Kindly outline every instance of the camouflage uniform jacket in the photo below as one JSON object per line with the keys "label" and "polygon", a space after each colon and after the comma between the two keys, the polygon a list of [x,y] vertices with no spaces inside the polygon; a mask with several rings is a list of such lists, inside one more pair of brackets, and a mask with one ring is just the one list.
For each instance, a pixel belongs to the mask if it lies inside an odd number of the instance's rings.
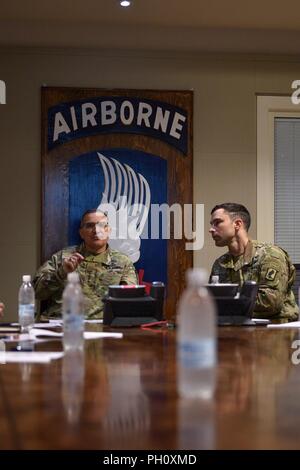
{"label": "camouflage uniform jacket", "polygon": [[84,260],[79,265],[76,270],[79,274],[82,288],[86,301],[86,318],[103,318],[103,303],[102,298],[107,293],[109,285],[124,284],[137,284],[137,278],[135,269],[129,258],[124,254],[110,248],[110,247],[103,253],[97,255],[88,252],[85,248],[83,243],[79,246],[68,247],[54,254],[37,272],[33,282],[37,299],[42,300],[46,300],[47,306],[46,311],[42,312],[42,317],[50,318],[57,317],[61,317],[62,297],[63,291],[67,281],[67,274],[64,272],[62,264],[64,258],[69,257],[73,252],[78,252],[84,256]]}
{"label": "camouflage uniform jacket", "polygon": [[234,258],[229,252],[223,255],[214,262],[212,269],[211,275],[218,275],[220,283],[237,283],[241,286],[246,280],[251,280],[255,281],[259,284],[259,288],[253,316],[259,318],[268,318],[274,322],[284,322],[297,320],[299,310],[292,290],[292,286],[295,278],[295,268],[292,264],[288,254],[282,249],[275,245],[249,240],[244,254]]}

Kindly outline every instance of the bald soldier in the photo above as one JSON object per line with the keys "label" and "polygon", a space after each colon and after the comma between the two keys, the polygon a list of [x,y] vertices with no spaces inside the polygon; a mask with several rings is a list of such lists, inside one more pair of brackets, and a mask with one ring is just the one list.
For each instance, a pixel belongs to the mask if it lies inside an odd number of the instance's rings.
{"label": "bald soldier", "polygon": [[275,323],[282,323],[297,320],[299,311],[292,289],[295,277],[295,269],[287,253],[279,247],[269,243],[262,243],[252,240],[248,236],[248,230],[252,219],[247,209],[242,205],[234,203],[224,203],[215,206],[211,211],[210,232],[217,247],[228,247],[228,251],[214,262],[211,273],[211,277],[218,274],[220,283],[237,283],[241,286],[246,280],[256,281],[259,286],[253,317],[260,318],[268,318]]}
{"label": "bald soldier", "polygon": [[67,274],[74,271],[78,271],[83,292],[86,299],[86,318],[95,319],[103,317],[103,297],[107,294],[109,285],[124,284],[124,285],[137,284],[137,278],[134,266],[129,258],[124,254],[110,248],[108,244],[110,229],[106,214],[93,209],[85,212],[82,217],[80,225],[79,233],[83,241],[79,246],[68,247],[54,254],[37,272],[33,282],[37,299],[47,301],[47,309],[42,313],[41,318],[50,318],[61,317],[62,295],[67,279]]}

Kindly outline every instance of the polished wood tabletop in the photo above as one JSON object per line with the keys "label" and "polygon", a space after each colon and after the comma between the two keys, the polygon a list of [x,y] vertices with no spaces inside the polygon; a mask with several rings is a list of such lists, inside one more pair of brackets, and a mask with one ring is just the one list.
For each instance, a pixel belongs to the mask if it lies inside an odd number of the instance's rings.
{"label": "polished wood tabletop", "polygon": [[[212,400],[189,400],[178,397],[176,383],[176,330],[164,329],[159,330],[134,328],[122,330],[125,336],[121,339],[109,338],[85,341],[85,353],[76,352],[47,364],[0,364],[0,449],[7,449],[235,449],[300,449],[300,365],[292,363],[292,354],[297,355],[293,342],[299,338],[298,329],[269,329],[265,327],[219,327],[218,332],[218,360],[216,393]],[[35,350],[52,351],[62,351],[61,339],[36,344]],[[108,330],[101,326],[94,325],[90,328]]]}

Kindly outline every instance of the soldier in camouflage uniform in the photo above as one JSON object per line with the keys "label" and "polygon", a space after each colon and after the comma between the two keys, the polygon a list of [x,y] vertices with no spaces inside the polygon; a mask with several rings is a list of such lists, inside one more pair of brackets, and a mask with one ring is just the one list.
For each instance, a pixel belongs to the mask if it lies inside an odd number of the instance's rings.
{"label": "soldier in camouflage uniform", "polygon": [[68,273],[76,270],[79,274],[82,288],[86,301],[86,319],[103,318],[103,296],[108,293],[108,285],[125,284],[137,284],[137,278],[134,266],[127,256],[109,247],[107,242],[110,230],[107,217],[104,213],[89,209],[82,217],[79,233],[83,241],[82,245],[66,248],[53,255],[37,272],[33,282],[37,299],[47,301],[47,307],[41,318],[50,318],[61,317],[62,295],[66,282]]}
{"label": "soldier in camouflage uniform", "polygon": [[211,212],[211,225],[210,232],[217,246],[227,246],[229,251],[215,261],[212,268],[211,277],[218,274],[220,283],[237,283],[241,286],[246,280],[256,281],[259,285],[258,293],[253,315],[257,318],[269,318],[272,322],[280,323],[297,320],[299,312],[292,289],[295,277],[295,269],[287,253],[277,246],[267,243],[262,243],[248,239],[248,231],[251,220],[249,212],[244,206],[233,203],[224,203],[214,207]]}

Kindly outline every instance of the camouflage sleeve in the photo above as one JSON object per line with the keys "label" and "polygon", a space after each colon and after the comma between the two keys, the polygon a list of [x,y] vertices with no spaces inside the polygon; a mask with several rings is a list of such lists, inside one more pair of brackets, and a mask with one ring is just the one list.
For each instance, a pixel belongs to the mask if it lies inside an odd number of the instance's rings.
{"label": "camouflage sleeve", "polygon": [[289,268],[284,252],[280,253],[277,250],[276,255],[269,254],[265,256],[261,265],[258,293],[254,311],[257,312],[263,312],[264,316],[269,316],[271,317],[278,314],[281,310],[283,306],[285,296],[289,287],[289,276],[290,278]]}
{"label": "camouflage sleeve", "polygon": [[124,266],[122,276],[119,284],[128,285],[138,284],[138,280],[135,268],[132,262],[128,259],[128,260]]}
{"label": "camouflage sleeve", "polygon": [[40,300],[47,300],[54,293],[63,289],[67,275],[63,269],[62,264],[62,251],[52,256],[51,259],[44,263],[38,270],[33,280],[33,285],[35,290],[36,298]]}

